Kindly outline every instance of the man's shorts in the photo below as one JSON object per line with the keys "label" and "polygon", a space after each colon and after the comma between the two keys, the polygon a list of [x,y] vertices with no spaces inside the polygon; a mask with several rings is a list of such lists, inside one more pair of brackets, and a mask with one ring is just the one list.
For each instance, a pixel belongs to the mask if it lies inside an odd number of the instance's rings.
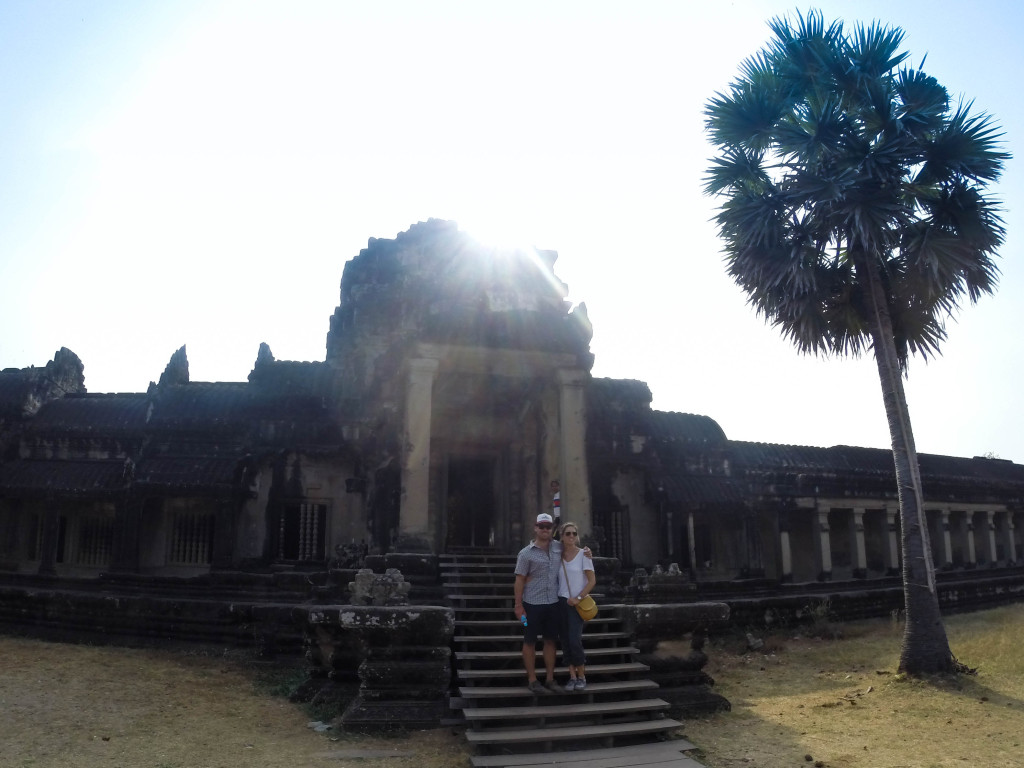
{"label": "man's shorts", "polygon": [[524,602],[523,606],[526,614],[527,626],[523,628],[523,639],[526,644],[535,643],[539,637],[554,641],[559,637],[560,617],[560,608],[558,603],[544,604],[533,604]]}

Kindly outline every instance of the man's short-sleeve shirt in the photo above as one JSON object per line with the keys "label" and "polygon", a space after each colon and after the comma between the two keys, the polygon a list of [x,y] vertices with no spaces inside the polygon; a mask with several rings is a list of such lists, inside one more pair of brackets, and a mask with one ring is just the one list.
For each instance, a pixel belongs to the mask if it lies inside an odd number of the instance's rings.
{"label": "man's short-sleeve shirt", "polygon": [[547,552],[532,542],[519,552],[514,574],[527,577],[523,594],[523,601],[535,605],[551,604],[558,602],[558,590],[557,586],[558,572],[561,566],[561,543],[552,541]]}

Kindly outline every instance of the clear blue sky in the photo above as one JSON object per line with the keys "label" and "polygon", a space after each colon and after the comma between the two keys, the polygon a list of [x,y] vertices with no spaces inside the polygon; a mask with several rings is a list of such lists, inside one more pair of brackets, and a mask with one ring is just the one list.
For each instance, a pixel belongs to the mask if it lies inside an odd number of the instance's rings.
{"label": "clear blue sky", "polygon": [[[263,340],[279,359],[320,360],[344,264],[373,237],[392,237],[420,219],[448,218],[485,237],[515,240],[560,252],[556,270],[594,321],[595,375],[646,380],[658,408],[710,415],[734,439],[813,445],[889,446],[874,362],[802,358],[749,310],[740,291],[726,278],[701,179],[711,151],[703,136],[702,106],[768,38],[767,19],[798,7],[776,2],[361,2],[54,2],[0,1],[0,367],[43,365],[64,345],[83,358],[89,391],[140,391],[159,376],[174,350],[186,343],[193,380],[245,380]],[[990,452],[1024,463],[1024,432],[1018,399],[1024,365],[1020,335],[1024,281],[1021,248],[1022,159],[1013,158],[997,191],[1007,207],[1000,292],[959,314],[939,360],[912,363],[907,389],[919,451],[967,456]],[[880,20],[906,29],[905,48],[948,88],[998,118],[1012,153],[1024,132],[1022,13],[1014,2],[829,2],[817,4],[829,19]]]}

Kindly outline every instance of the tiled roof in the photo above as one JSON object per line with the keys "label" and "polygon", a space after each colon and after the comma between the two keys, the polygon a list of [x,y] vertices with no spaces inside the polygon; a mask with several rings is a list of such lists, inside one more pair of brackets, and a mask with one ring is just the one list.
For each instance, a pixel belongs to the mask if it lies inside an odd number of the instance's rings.
{"label": "tiled roof", "polygon": [[0,495],[22,495],[35,496],[50,492],[91,495],[108,495],[124,489],[130,479],[131,463],[125,460],[81,461],[37,460],[18,460],[0,465]]}
{"label": "tiled roof", "polygon": [[678,473],[661,473],[652,479],[659,489],[664,492],[669,502],[689,508],[704,508],[735,507],[744,504],[747,499],[747,493],[742,483],[730,477],[705,475],[689,475]]}
{"label": "tiled roof", "polygon": [[154,396],[154,407],[150,423],[154,431],[203,430],[236,432],[243,431],[249,426],[253,402],[252,389],[248,383],[220,383],[192,382],[187,384],[159,387]]}
{"label": "tiled roof", "polygon": [[674,412],[651,411],[645,420],[648,427],[647,433],[654,441],[675,441],[691,443],[720,444],[726,442],[726,436],[719,424],[708,416]]}
{"label": "tiled roof", "polygon": [[151,401],[146,394],[74,394],[46,403],[28,423],[29,432],[61,432],[75,434],[88,433],[133,432],[145,429]]}
{"label": "tiled roof", "polygon": [[256,384],[191,382],[187,384],[159,388],[156,393],[150,425],[154,433],[193,432],[239,435],[248,433],[262,421],[287,422],[315,427],[326,421],[323,398],[313,393],[298,393],[265,388]]}
{"label": "tiled roof", "polygon": [[258,361],[247,379],[252,383],[258,385],[259,391],[269,393],[273,392],[284,393],[320,393],[326,391],[337,371],[325,363],[317,361],[301,361],[271,360],[269,361]]}
{"label": "tiled roof", "polygon": [[[728,447],[737,468],[760,470],[788,470],[814,472],[873,474],[894,475],[893,455],[890,450],[849,446],[835,446],[827,448],[734,441],[729,441]],[[968,458],[919,453],[918,460],[923,475],[938,478],[1014,482],[1024,483],[1024,466],[1008,461],[980,457]]]}
{"label": "tiled roof", "polygon": [[919,462],[922,473],[925,477],[972,480],[989,483],[1007,483],[1024,486],[1024,466],[1005,460],[976,457],[971,459],[928,454],[919,454]]}
{"label": "tiled roof", "polygon": [[159,488],[179,490],[197,489],[212,490],[230,489],[238,486],[242,478],[242,469],[240,457],[186,456],[177,456],[171,457],[161,456],[141,460],[135,472],[135,484],[142,488]]}
{"label": "tiled roof", "polygon": [[893,475],[892,452],[881,449],[836,446],[829,448],[734,441],[728,441],[728,449],[737,469],[760,471],[800,471],[809,472]]}

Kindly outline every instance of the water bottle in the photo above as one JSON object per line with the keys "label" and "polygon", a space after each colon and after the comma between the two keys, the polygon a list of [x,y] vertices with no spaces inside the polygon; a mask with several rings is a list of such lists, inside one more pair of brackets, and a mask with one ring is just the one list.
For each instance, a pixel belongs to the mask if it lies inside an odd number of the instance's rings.
{"label": "water bottle", "polygon": [[528,626],[527,617],[525,613],[525,611],[521,617],[521,622],[523,627],[527,627]]}

